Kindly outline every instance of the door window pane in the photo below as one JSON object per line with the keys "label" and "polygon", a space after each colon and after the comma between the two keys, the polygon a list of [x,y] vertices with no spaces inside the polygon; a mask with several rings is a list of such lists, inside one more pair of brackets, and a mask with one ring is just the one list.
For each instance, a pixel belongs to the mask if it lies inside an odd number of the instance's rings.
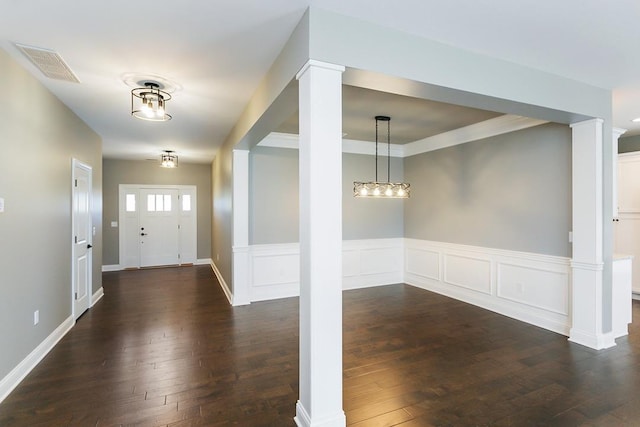
{"label": "door window pane", "polygon": [[161,194],[157,194],[156,197],[156,211],[158,211],[160,212],[164,210],[163,203],[163,195]]}
{"label": "door window pane", "polygon": [[151,194],[150,193],[147,197],[147,211],[149,212],[153,212],[156,210],[155,203],[155,199],[156,201],[155,195]]}
{"label": "door window pane", "polygon": [[171,195],[164,195],[164,211],[169,212],[172,210]]}
{"label": "door window pane", "polygon": [[182,211],[188,212],[186,211],[191,211],[191,196],[188,194],[184,194],[186,195],[182,195]]}
{"label": "door window pane", "polygon": [[125,206],[126,212],[135,212],[136,210],[136,195],[134,194],[126,194],[125,202]]}

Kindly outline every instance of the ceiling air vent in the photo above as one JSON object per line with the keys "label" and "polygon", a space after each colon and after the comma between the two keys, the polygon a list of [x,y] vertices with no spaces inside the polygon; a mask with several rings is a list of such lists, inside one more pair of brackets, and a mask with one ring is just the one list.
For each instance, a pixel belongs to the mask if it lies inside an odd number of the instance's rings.
{"label": "ceiling air vent", "polygon": [[15,46],[48,78],[78,83],[80,83],[80,81],[70,68],[64,61],[59,54],[52,50],[18,44]]}

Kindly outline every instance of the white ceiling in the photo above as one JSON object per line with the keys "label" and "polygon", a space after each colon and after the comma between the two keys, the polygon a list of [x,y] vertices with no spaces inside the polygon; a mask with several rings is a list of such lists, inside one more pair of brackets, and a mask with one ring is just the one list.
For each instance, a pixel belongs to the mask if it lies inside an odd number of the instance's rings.
{"label": "white ceiling", "polygon": [[[312,5],[380,24],[487,55],[518,63],[612,90],[614,95],[614,126],[629,129],[628,134],[640,134],[640,125],[629,120],[640,116],[640,51],[636,45],[640,37],[640,2],[636,0],[561,0],[406,0],[393,2],[378,0],[183,0],[179,1],[153,0],[95,2],[75,0],[2,0],[0,7],[0,45],[83,119],[103,138],[104,157],[142,159],[156,158],[163,149],[177,150],[182,162],[210,162],[243,110],[252,94],[308,6]],[[130,88],[122,81],[130,73],[138,75],[158,75],[179,85],[168,108],[174,119],[166,123],[143,122],[130,117]],[[14,46],[14,42],[51,49],[57,51],[82,81],[78,84],[47,79],[26,60]]]}

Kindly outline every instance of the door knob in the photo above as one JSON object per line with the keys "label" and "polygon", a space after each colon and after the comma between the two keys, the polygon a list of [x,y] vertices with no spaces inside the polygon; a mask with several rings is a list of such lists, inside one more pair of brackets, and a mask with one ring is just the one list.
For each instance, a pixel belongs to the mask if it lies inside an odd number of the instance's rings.
{"label": "door knob", "polygon": [[93,248],[92,247],[92,245],[91,244],[87,244],[87,249]]}
{"label": "door knob", "polygon": [[139,235],[144,236],[148,235],[146,234],[148,233],[144,233],[144,232]]}

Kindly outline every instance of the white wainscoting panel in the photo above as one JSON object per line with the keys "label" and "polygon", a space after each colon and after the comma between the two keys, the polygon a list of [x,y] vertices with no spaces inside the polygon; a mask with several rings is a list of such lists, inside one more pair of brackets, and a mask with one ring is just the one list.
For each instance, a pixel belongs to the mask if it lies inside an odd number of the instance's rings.
{"label": "white wainscoting panel", "polygon": [[569,271],[553,271],[550,266],[541,266],[537,268],[509,263],[498,262],[498,289],[497,293],[498,297],[563,315],[568,316],[569,312]]}
{"label": "white wainscoting panel", "polygon": [[408,284],[458,299],[561,334],[568,335],[571,325],[570,307],[571,295],[571,271],[569,258],[421,240],[404,238],[405,256],[404,282]]}
{"label": "white wainscoting panel", "polygon": [[432,250],[421,249],[414,247],[405,247],[405,254],[406,264],[405,269],[406,273],[437,281],[441,281],[440,256],[440,252]]}
{"label": "white wainscoting panel", "polygon": [[250,298],[252,302],[257,301],[290,297],[299,295],[300,266],[299,243],[289,244],[251,245],[249,250],[250,266]]}
{"label": "white wainscoting panel", "polygon": [[475,256],[465,256],[444,252],[444,282],[453,285],[484,293],[490,295],[492,282],[491,271],[491,261],[488,259],[482,259]]}
{"label": "white wainscoting panel", "polygon": [[347,240],[343,241],[343,289],[354,289],[398,283],[403,283],[403,238],[387,239]]}
{"label": "white wainscoting panel", "polygon": [[[343,289],[353,289],[397,283],[403,283],[403,238],[397,239],[376,239],[343,241]],[[290,297],[299,295],[300,260],[298,243],[287,243],[285,244],[274,244],[254,245],[250,246],[250,297],[252,302],[273,299]]]}

